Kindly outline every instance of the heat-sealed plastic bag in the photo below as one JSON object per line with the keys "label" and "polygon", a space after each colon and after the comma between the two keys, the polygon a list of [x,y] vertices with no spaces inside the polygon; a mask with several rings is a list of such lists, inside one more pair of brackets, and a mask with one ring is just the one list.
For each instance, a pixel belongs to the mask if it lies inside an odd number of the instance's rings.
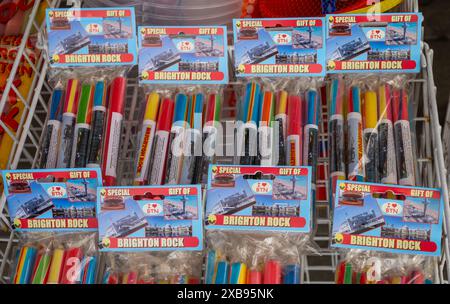
{"label": "heat-sealed plastic bag", "polygon": [[145,103],[142,103],[142,115],[140,127],[138,134],[139,144],[136,156],[136,165],[134,182],[141,185],[150,184],[190,184],[205,183],[208,165],[215,160],[216,152],[216,138],[222,135],[220,125],[220,114],[223,95],[223,90],[221,86],[207,85],[187,85],[174,87],[170,85],[144,86]]}
{"label": "heat-sealed plastic bag", "polygon": [[304,270],[302,262],[302,257],[307,254],[317,253],[317,248],[311,245],[311,241],[307,236],[296,233],[265,232],[249,231],[225,231],[217,230],[208,230],[207,237],[208,249],[206,259],[205,284],[300,284],[303,280]]}
{"label": "heat-sealed plastic bag", "polygon": [[11,274],[11,283],[16,284],[95,284],[98,270],[98,252],[96,242],[96,233],[90,232],[47,232],[43,233],[37,232],[30,232],[19,235],[19,245],[13,250],[14,254],[14,262]]}
{"label": "heat-sealed plastic bag", "polygon": [[103,284],[199,284],[201,280],[203,257],[202,252],[172,251],[174,252],[148,252],[108,253],[106,256],[106,269],[102,281]]}
{"label": "heat-sealed plastic bag", "polygon": [[434,268],[435,258],[418,255],[405,255],[380,252],[374,252],[362,250],[350,250],[342,255],[341,261],[338,264],[336,271],[336,283],[339,284],[432,284],[434,280]]}
{"label": "heat-sealed plastic bag", "polygon": [[329,88],[329,106],[330,110],[329,127],[329,170],[331,191],[334,193],[337,181],[347,179],[353,181],[361,181],[412,186],[416,184],[414,160],[415,154],[415,149],[412,138],[411,123],[412,119],[410,101],[411,94],[409,80],[411,76],[396,74],[381,74],[375,75],[348,74],[344,76],[331,77]]}

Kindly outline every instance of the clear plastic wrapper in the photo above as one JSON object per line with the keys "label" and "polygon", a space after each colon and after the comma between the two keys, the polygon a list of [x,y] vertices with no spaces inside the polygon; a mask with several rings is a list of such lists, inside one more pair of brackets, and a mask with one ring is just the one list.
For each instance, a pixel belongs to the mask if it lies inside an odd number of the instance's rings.
{"label": "clear plastic wrapper", "polygon": [[14,284],[92,284],[96,283],[96,279],[98,266],[98,254],[96,242],[96,233],[90,232],[57,233],[49,232],[28,232],[30,233],[20,233],[18,246],[13,250],[14,256],[11,272],[10,282]]}
{"label": "clear plastic wrapper", "polygon": [[407,255],[360,250],[350,250],[343,254],[340,262],[338,263],[336,271],[336,283],[339,284],[432,284],[434,279],[433,263],[436,258],[418,255]]}
{"label": "clear plastic wrapper", "polygon": [[103,284],[199,284],[201,280],[202,267],[203,257],[202,252],[176,251],[170,252],[139,252],[117,253],[108,253],[105,255],[106,261],[106,267],[102,281]]}
{"label": "clear plastic wrapper", "polygon": [[122,124],[126,101],[126,90],[127,86],[126,69],[120,68],[106,68],[100,69],[82,68],[74,69],[53,69],[54,74],[51,83],[55,86],[49,105],[49,113],[43,138],[38,167],[43,168],[66,168],[101,167],[105,185],[112,185],[116,183],[117,175],[117,166],[122,128]]}
{"label": "clear plastic wrapper", "polygon": [[[310,129],[318,130],[319,122],[321,118],[320,104],[321,104],[320,88],[323,82],[321,78],[305,77],[296,79],[270,78],[252,78],[244,83],[243,90],[240,94],[240,105],[238,109],[237,121],[241,123],[237,128],[238,133],[243,132],[238,129],[243,128],[246,135],[236,137],[236,163],[248,165],[308,165],[315,168],[317,163],[318,145],[318,134]],[[262,137],[263,133],[271,137],[268,143],[264,142]],[[254,130],[259,136],[247,136],[249,132]],[[315,181],[315,171],[312,179]],[[271,151],[262,151],[267,149]]]}
{"label": "clear plastic wrapper", "polygon": [[298,284],[302,283],[304,271],[302,263],[302,256],[308,254],[318,254],[318,249],[308,235],[297,233],[267,232],[231,231],[209,230],[207,234],[207,247],[205,273],[205,284]]}
{"label": "clear plastic wrapper", "polygon": [[242,92],[240,93],[241,101],[238,109],[237,122],[235,132],[236,147],[235,164],[246,165],[311,166],[312,174],[313,206],[315,206],[317,171],[319,152],[321,112],[321,88],[323,84],[323,79],[318,77],[303,77],[301,78],[250,78],[244,83]]}
{"label": "clear plastic wrapper", "polygon": [[177,184],[191,184],[206,183],[207,168],[210,163],[214,163],[216,154],[216,139],[220,132],[220,116],[223,94],[223,88],[218,85],[185,85],[179,86],[165,85],[143,87],[145,99],[141,104],[141,121],[138,133],[138,143],[134,176],[134,183],[138,185]]}
{"label": "clear plastic wrapper", "polygon": [[328,93],[329,115],[329,171],[331,191],[334,195],[337,180],[363,181],[376,183],[395,184],[406,186],[416,186],[414,162],[414,148],[411,131],[411,122],[409,101],[410,93],[408,79],[412,76],[396,74],[367,75],[357,74],[350,74],[343,76],[333,76],[330,80]]}

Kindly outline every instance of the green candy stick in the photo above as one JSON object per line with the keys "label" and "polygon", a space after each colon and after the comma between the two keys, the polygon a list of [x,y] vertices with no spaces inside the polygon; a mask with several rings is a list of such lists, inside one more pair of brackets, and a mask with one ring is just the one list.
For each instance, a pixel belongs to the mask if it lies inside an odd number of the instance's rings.
{"label": "green candy stick", "polygon": [[344,282],[344,284],[352,284],[352,265],[349,263],[347,263],[345,267]]}
{"label": "green candy stick", "polygon": [[32,284],[44,284],[46,276],[48,272],[50,265],[51,259],[51,255],[50,255],[48,250],[46,250],[43,254],[39,261],[34,275],[32,280]]}

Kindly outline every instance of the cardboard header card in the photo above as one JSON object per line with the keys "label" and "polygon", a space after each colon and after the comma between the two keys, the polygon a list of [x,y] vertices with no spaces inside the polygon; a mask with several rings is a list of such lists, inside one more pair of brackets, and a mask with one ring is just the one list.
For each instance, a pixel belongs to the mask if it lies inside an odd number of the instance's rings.
{"label": "cardboard header card", "polygon": [[421,66],[421,37],[423,16],[419,13],[411,14],[397,13],[399,14],[381,14],[375,15],[371,14],[345,15],[327,15],[326,38],[326,61],[328,73],[392,72],[399,73],[419,73]]}
{"label": "cardboard header card", "polygon": [[97,231],[97,220],[95,211],[97,188],[102,185],[101,173],[99,169],[87,168],[85,169],[54,169],[8,170],[2,171],[3,179],[5,183],[5,192],[9,213],[13,227],[17,230],[24,231]]}
{"label": "cardboard header card", "polygon": [[228,61],[227,28],[224,26],[193,26],[179,27],[167,26],[140,26],[138,30],[139,54],[139,75],[140,83],[145,84],[157,83],[164,84],[224,84],[228,83]]}
{"label": "cardboard header card", "polygon": [[307,76],[325,76],[325,37],[324,32],[325,18],[284,18],[282,19],[233,19],[234,47],[234,69],[238,77],[257,76],[280,77]]}
{"label": "cardboard header card", "polygon": [[441,247],[443,204],[440,190],[427,188],[397,186],[345,181],[338,181],[336,191],[332,231],[332,247],[384,251],[395,253],[428,255],[433,256],[440,255]]}
{"label": "cardboard header card", "polygon": [[167,186],[105,187],[99,188],[97,206],[99,226],[99,246],[102,251],[150,251],[173,250],[202,250],[203,246],[202,204],[201,195],[201,189],[199,185],[169,185]]}
{"label": "cardboard header card", "polygon": [[206,197],[206,210],[205,219],[206,229],[241,230],[270,231],[298,232],[307,233],[311,231],[312,198],[311,193],[311,167],[270,167],[248,166],[218,165],[210,165]]}
{"label": "cardboard header card", "polygon": [[48,50],[49,60],[52,67],[71,67],[94,66],[122,66],[127,65],[134,66],[137,62],[137,49],[136,36],[135,13],[133,7],[114,7],[110,8],[92,8],[46,9],[46,22],[48,34]]}

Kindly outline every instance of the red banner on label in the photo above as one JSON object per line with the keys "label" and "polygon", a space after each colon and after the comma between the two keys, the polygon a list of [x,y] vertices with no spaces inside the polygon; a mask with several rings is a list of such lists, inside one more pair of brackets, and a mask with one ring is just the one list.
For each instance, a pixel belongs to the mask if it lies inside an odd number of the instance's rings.
{"label": "red banner on label", "polygon": [[66,218],[62,219],[51,219],[35,218],[33,219],[19,219],[19,222],[14,221],[14,225],[16,228],[27,229],[69,229],[94,229],[98,227],[97,218],[82,218],[70,219]]}
{"label": "red banner on label", "polygon": [[75,170],[69,169],[66,171],[54,171],[44,170],[40,171],[38,170],[27,171],[27,170],[20,172],[20,171],[8,173],[10,174],[6,176],[9,182],[15,181],[28,180],[34,180],[50,178],[50,177],[60,179],[72,179],[93,178],[97,178],[97,171],[91,169],[91,170],[87,169],[83,170]]}
{"label": "red banner on label", "polygon": [[244,74],[253,74],[257,75],[258,74],[307,74],[311,73],[314,74],[322,72],[322,65],[318,64],[244,64]]}
{"label": "red banner on label", "polygon": [[146,195],[150,195],[151,196],[146,198],[150,199],[154,199],[155,196],[159,196],[163,195],[166,196],[189,195],[198,195],[198,190],[197,186],[175,186],[165,185],[164,187],[158,188],[153,186],[151,187],[146,187],[144,186],[136,188],[130,187],[131,188],[121,187],[120,188],[110,187],[104,189],[105,193],[105,196],[123,196],[121,197],[129,196],[142,195],[144,200]]}
{"label": "red banner on label", "polygon": [[150,80],[173,81],[219,81],[224,79],[224,72],[212,72],[190,71],[147,71],[149,77],[144,80]]}
{"label": "red banner on label", "polygon": [[239,27],[263,27],[267,28],[284,27],[290,27],[313,26],[322,26],[322,20],[320,19],[290,19],[255,19],[241,19],[237,20]]}
{"label": "red banner on label", "polygon": [[114,18],[123,17],[131,17],[131,9],[93,9],[91,10],[81,9],[74,8],[76,9],[58,10],[50,10],[48,13],[50,17],[60,18],[64,17],[69,18],[103,18],[110,17]]}
{"label": "red banner on label", "polygon": [[379,70],[383,71],[396,70],[412,70],[416,68],[416,62],[413,60],[391,60],[393,61],[385,60],[376,61],[368,60],[367,61],[361,60],[355,60],[353,61],[334,61],[334,68],[330,68],[338,71],[367,70],[379,71]]}
{"label": "red banner on label", "polygon": [[199,246],[199,239],[196,237],[138,237],[123,237],[121,238],[109,238],[109,245],[105,244],[103,239],[103,245],[108,248],[191,248]]}
{"label": "red banner on label", "polygon": [[403,14],[405,15],[397,14],[368,14],[366,15],[333,15],[330,20],[334,23],[355,23],[378,22],[387,22],[391,23],[400,22],[418,22],[418,16],[414,14]]}
{"label": "red banner on label", "polygon": [[210,215],[208,218],[209,223],[213,225],[226,226],[237,226],[260,227],[289,228],[302,228],[305,226],[306,222],[305,218],[301,217],[283,217],[261,216],[249,216],[227,215]]}
{"label": "red banner on label", "polygon": [[263,174],[270,174],[282,176],[293,176],[291,175],[300,176],[308,176],[308,167],[268,167],[260,166],[262,167],[252,166],[224,166],[216,165],[212,167],[212,174],[230,174],[234,175],[247,174],[255,174],[259,172]]}
{"label": "red banner on label", "polygon": [[126,54],[66,54],[56,55],[57,57],[53,56],[52,60],[56,63],[63,64],[80,64],[84,63],[88,64],[95,63],[106,63],[110,64],[121,63],[128,63],[133,62],[134,58],[133,54],[128,53]]}
{"label": "red banner on label", "polygon": [[367,247],[383,248],[390,249],[410,251],[434,252],[438,249],[436,243],[428,241],[410,240],[392,238],[388,238],[373,236],[358,235],[344,234],[336,234],[335,239],[337,244]]}

